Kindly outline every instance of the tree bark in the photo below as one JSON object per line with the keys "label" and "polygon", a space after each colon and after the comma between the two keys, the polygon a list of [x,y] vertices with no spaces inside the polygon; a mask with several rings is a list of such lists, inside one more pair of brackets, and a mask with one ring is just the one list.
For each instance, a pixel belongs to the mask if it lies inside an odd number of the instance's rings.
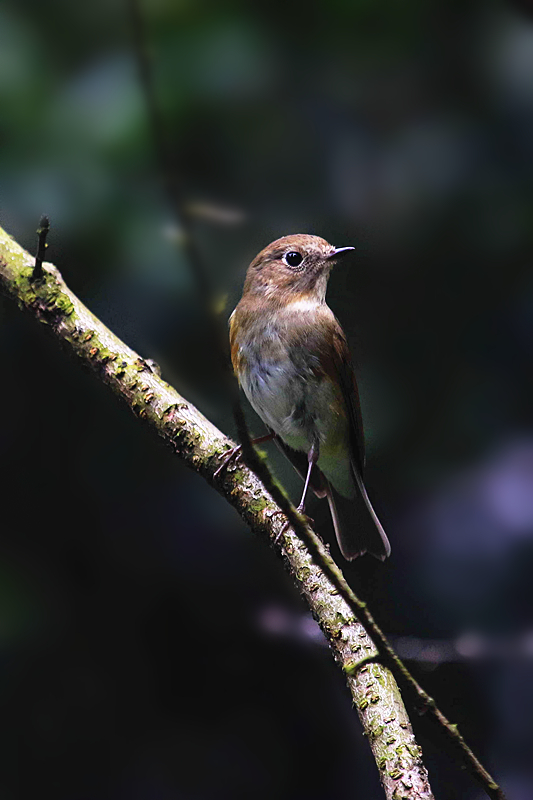
{"label": "tree bark", "polygon": [[289,527],[282,533],[285,520],[257,477],[244,464],[231,465],[215,477],[221,455],[234,444],[172,387],[160,378],[148,363],[125,344],[94,316],[67,287],[58,271],[52,264],[44,263],[41,277],[33,278],[35,260],[0,228],[0,287],[38,320],[48,326],[55,336],[123,400],[143,423],[153,429],[191,469],[202,475],[237,511],[254,532],[281,551],[285,564],[319,624],[344,674],[361,722],[378,767],[387,800],[429,800],[433,797],[427,775],[398,686],[390,670],[379,661],[377,648],[359,619],[299,536]]}

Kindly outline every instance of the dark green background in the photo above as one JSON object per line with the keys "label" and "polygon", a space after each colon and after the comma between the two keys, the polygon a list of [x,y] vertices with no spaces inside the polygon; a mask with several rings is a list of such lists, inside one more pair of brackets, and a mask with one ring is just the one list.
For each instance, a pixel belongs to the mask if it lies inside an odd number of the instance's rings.
{"label": "dark green background", "polygon": [[[328,300],[349,334],[358,366],[368,449],[367,486],[392,541],[392,557],[385,566],[366,557],[345,572],[407,653],[415,637],[453,641],[468,634],[488,638],[492,654],[440,664],[438,651],[411,667],[515,799],[531,797],[532,634],[533,498],[533,275],[531,270],[533,143],[533,26],[525,5],[496,2],[200,2],[151,0],[143,5],[161,109],[187,199],[242,211],[245,220],[236,226],[198,222],[197,236],[216,296],[228,292],[228,313],[238,298],[247,262],[271,239],[292,232],[309,232],[358,249],[355,263],[332,274]],[[197,477],[189,473],[31,320],[4,299],[0,306],[0,453],[2,459],[0,565],[0,787],[5,798],[53,796],[58,800],[105,798],[281,798],[380,797],[376,771],[342,680],[275,557],[250,535],[228,506]],[[164,375],[224,431],[234,432],[190,270],[177,244],[179,232],[161,186],[133,55],[127,3],[6,0],[0,9],[0,223],[32,251],[40,213],[52,218],[48,255],[83,301],[126,342],[161,364]],[[439,732],[413,717],[438,800],[480,796],[448,753]],[[270,462],[296,499],[301,485],[277,453]],[[325,538],[332,538],[326,508],[310,510]]]}

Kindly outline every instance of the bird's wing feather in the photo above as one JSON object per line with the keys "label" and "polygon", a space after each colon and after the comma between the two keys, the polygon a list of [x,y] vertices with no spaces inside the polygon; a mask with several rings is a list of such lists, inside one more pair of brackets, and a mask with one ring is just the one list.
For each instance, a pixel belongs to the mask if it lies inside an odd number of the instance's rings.
{"label": "bird's wing feather", "polygon": [[[364,435],[358,390],[348,345],[343,330],[332,314],[329,322],[332,335],[327,338],[331,341],[330,358],[326,358],[323,366],[330,378],[340,386],[349,421],[349,442],[353,477],[362,498],[374,523],[375,528],[354,530],[352,513],[346,524],[340,520],[344,515],[337,506],[329,484],[327,494],[333,521],[339,545],[346,559],[350,560],[367,551],[382,560],[390,555],[390,543],[368,497],[363,480],[363,472],[365,464],[365,452]],[[339,498],[342,505],[343,500]]]}
{"label": "bird's wing feather", "polygon": [[358,472],[362,476],[365,464],[365,448],[363,427],[359,395],[349,349],[345,335],[339,323],[332,313],[324,320],[329,326],[328,336],[324,338],[329,345],[322,363],[324,370],[335,384],[340,387],[349,422],[349,434],[351,459]]}

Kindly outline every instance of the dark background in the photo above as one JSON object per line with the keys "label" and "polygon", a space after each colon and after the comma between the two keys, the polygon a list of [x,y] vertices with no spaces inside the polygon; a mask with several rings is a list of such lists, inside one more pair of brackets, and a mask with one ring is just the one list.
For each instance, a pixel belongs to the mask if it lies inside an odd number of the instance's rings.
{"label": "dark background", "polygon": [[[533,26],[527,3],[365,0],[298,3],[151,0],[143,5],[161,105],[188,199],[244,215],[240,224],[198,223],[197,234],[215,294],[228,293],[227,314],[238,299],[246,265],[259,249],[281,234],[306,231],[358,249],[355,263],[332,274],[328,299],[351,338],[359,375],[368,448],[367,486],[392,542],[392,558],[384,565],[366,557],[345,570],[421,680],[515,800],[533,798],[533,579],[533,274],[531,269],[533,144]],[[190,473],[40,327],[4,298],[0,302],[0,791],[7,800],[51,795],[57,800],[286,798],[381,797],[377,773],[343,682],[317,630],[275,557],[202,480]],[[221,390],[190,270],[179,248],[179,230],[161,187],[137,75],[126,3],[6,0],[0,9],[0,220],[5,229],[32,251],[41,212],[53,220],[48,255],[89,308],[142,355],[158,360],[167,379],[227,433],[235,434],[229,404]],[[438,800],[481,797],[429,722],[412,715]],[[270,463],[296,499],[301,483],[273,451]],[[319,530],[332,539],[326,508],[311,508]]]}

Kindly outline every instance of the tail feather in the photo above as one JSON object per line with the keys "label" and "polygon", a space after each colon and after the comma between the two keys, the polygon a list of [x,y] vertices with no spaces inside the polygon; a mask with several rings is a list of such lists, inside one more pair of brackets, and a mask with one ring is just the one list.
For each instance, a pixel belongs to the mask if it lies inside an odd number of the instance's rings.
{"label": "tail feather", "polygon": [[358,526],[356,518],[357,508],[353,500],[349,501],[339,496],[335,499],[332,488],[328,481],[326,492],[337,540],[342,554],[346,560],[352,560],[367,552],[382,560],[390,555],[391,549],[388,538],[375,512],[369,499],[361,477],[355,469],[354,475],[362,498],[374,524],[373,526]]}

